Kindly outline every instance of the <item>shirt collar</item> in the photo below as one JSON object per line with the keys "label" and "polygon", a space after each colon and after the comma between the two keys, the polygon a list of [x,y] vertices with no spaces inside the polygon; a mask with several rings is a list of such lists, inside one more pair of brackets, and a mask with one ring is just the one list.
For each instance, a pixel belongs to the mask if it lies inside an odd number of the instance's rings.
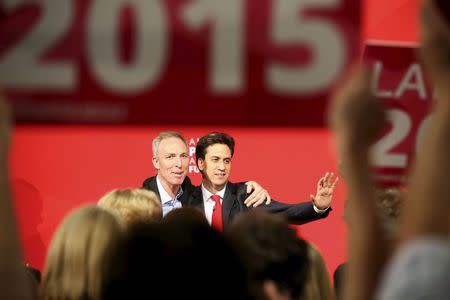
{"label": "shirt collar", "polygon": [[161,202],[163,205],[168,202],[179,199],[179,198],[183,193],[182,187],[180,185],[180,188],[177,194],[174,199],[172,198],[164,188],[160,180],[159,176],[158,174],[156,178],[158,190],[160,195],[160,198]]}
{"label": "shirt collar", "polygon": [[[203,202],[207,202],[211,197],[213,194],[207,190],[203,184],[202,182],[201,188],[202,190]],[[223,200],[227,185],[225,185],[223,189],[216,193],[215,195],[218,195]]]}

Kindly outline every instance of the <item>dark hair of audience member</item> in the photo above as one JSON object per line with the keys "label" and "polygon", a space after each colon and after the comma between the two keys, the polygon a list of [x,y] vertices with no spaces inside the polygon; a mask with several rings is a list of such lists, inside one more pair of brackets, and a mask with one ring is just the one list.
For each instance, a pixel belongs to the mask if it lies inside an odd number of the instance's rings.
{"label": "dark hair of audience member", "polygon": [[248,299],[248,290],[246,284],[244,272],[237,256],[220,233],[211,228],[202,214],[194,208],[180,208],[168,214],[161,224],[140,224],[131,228],[122,245],[117,252],[108,272],[108,279],[104,288],[104,299],[130,299],[141,298],[145,296],[158,295],[167,299],[185,298],[190,299]]}
{"label": "dark hair of audience member", "polygon": [[296,233],[282,217],[259,211],[254,211],[238,216],[232,224],[227,232],[227,236],[239,254],[246,269],[250,288],[254,296],[258,298],[273,299],[274,297],[268,294],[267,284],[275,284],[276,290],[281,294],[287,294],[293,299],[298,299],[302,294],[310,265],[308,257],[308,247],[306,242],[298,237]]}
{"label": "dark hair of audience member", "polygon": [[202,227],[209,226],[208,222],[204,214],[201,209],[193,207],[184,207],[181,209],[176,209],[172,210],[168,213],[166,215],[162,220],[162,224],[168,224],[171,226],[182,226],[197,227],[195,226]]}

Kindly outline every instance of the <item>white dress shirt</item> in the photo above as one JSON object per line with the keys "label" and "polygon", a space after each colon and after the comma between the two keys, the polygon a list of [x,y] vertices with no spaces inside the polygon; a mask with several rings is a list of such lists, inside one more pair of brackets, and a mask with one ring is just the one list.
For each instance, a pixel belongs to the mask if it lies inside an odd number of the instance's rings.
{"label": "white dress shirt", "polygon": [[[215,205],[215,201],[210,198],[213,194],[206,189],[203,184],[201,186],[203,199],[205,214],[207,220],[210,225],[211,225],[212,221],[212,216]],[[220,196],[220,200],[221,204],[223,203],[223,199],[226,189],[226,184],[225,186],[222,190],[215,194],[215,196],[216,195]]]}

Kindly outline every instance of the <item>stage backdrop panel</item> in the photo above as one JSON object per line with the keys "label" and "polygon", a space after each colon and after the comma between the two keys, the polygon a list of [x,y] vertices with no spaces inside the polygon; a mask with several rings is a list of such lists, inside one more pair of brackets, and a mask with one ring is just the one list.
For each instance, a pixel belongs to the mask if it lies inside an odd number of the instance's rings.
{"label": "stage backdrop panel", "polygon": [[352,61],[357,57],[360,29],[360,0],[317,0],[313,1],[293,0],[150,0],[146,1],[114,0],[58,0],[36,1],[0,1],[0,84],[14,102],[14,109],[18,121],[33,122],[168,124],[202,124],[296,126],[300,125],[321,126],[329,92]]}

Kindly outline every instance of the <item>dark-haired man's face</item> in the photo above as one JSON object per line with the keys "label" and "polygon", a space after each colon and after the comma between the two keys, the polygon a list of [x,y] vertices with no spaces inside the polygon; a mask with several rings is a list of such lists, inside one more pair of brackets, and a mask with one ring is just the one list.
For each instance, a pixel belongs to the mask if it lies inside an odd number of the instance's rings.
{"label": "dark-haired man's face", "polygon": [[206,148],[205,159],[198,159],[198,166],[200,170],[203,174],[204,180],[205,180],[214,187],[217,191],[222,189],[226,184],[230,175],[231,171],[231,159],[232,157],[230,148],[226,145],[222,144],[214,144]]}

